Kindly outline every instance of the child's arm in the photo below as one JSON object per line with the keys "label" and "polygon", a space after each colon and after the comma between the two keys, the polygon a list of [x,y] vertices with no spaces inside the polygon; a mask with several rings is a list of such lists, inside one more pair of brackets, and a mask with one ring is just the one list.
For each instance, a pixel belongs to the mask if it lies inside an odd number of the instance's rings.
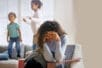
{"label": "child's arm", "polygon": [[23,21],[28,24],[31,24],[32,21],[36,23],[41,23],[43,21],[39,18],[27,17],[28,18],[23,18]]}
{"label": "child's arm", "polygon": [[7,42],[9,42],[9,32],[7,30]]}
{"label": "child's arm", "polygon": [[20,41],[22,42],[22,39],[21,32],[20,28],[18,28],[19,36]]}
{"label": "child's arm", "polygon": [[31,20],[27,17],[22,19],[24,20],[23,21],[27,24],[31,25]]}

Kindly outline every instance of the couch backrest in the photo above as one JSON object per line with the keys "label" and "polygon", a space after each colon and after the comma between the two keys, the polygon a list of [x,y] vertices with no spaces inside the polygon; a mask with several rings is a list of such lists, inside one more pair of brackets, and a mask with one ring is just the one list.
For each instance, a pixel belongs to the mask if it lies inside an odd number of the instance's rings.
{"label": "couch backrest", "polygon": [[5,52],[7,50],[7,46],[0,45],[0,53]]}
{"label": "couch backrest", "polygon": [[[21,53],[24,54],[25,57],[25,53],[28,51],[31,51],[32,50],[32,46],[26,45],[22,44],[24,45],[21,45],[22,48],[20,49],[25,49],[23,50],[25,51]],[[0,45],[0,53],[2,53],[6,51],[7,51],[8,46]],[[20,50],[22,51],[24,51],[22,50]],[[15,52],[14,54],[16,54]],[[25,47],[22,47],[23,46]]]}

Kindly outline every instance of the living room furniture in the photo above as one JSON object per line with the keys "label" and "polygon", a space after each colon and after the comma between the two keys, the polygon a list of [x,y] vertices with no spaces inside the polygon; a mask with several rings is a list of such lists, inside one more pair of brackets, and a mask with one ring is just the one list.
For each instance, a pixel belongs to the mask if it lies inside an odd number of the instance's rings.
{"label": "living room furniture", "polygon": [[[66,50],[65,55],[67,56],[65,60],[71,59],[72,58],[76,58],[80,57],[82,59],[78,62],[69,64],[70,63],[66,63],[65,65],[65,68],[84,68],[83,60],[82,57],[82,53],[81,46],[79,45],[68,45],[67,49]],[[48,62],[47,64],[47,68],[56,68],[56,62]],[[24,68],[23,65],[24,67],[24,63],[22,62],[18,62],[20,63],[22,63],[18,65],[22,65],[18,67],[23,68]],[[75,50],[74,48],[68,46],[75,46]],[[73,50],[73,48],[74,49],[74,53]],[[71,51],[73,52],[70,52]],[[72,56],[72,54],[73,54],[73,55]],[[63,63],[64,63],[64,62],[63,61]]]}
{"label": "living room furniture", "polygon": [[[0,60],[0,68],[19,68],[19,60],[15,59],[9,59],[5,60]],[[76,48],[74,52],[73,58],[79,57],[79,55],[82,59],[83,58],[82,55],[82,50],[81,45],[75,44]],[[83,59],[80,60],[82,61],[75,63],[73,63],[71,64],[71,68],[84,68],[83,61]],[[23,45],[25,46],[21,49],[25,48],[24,49],[24,54],[23,52],[24,56],[25,57],[21,57],[24,58],[26,57],[26,54],[27,52],[32,50],[32,47],[27,45]],[[7,51],[7,46],[0,45],[0,53],[2,53],[6,51]],[[48,63],[47,66],[48,64],[49,68],[53,68],[55,67],[55,63]],[[20,64],[23,65],[23,63]],[[52,67],[52,66],[53,66],[54,67]]]}
{"label": "living room furniture", "polygon": [[[19,60],[17,59],[15,59],[16,57],[14,59],[9,59],[9,58],[4,60],[0,60],[0,68],[18,68],[18,64]],[[21,48],[22,53],[23,54],[22,57],[23,58],[27,57],[26,56],[26,52],[31,51],[32,50],[32,46],[25,45],[23,44]],[[7,51],[7,46],[5,45],[0,45],[0,54],[4,53],[4,52],[8,54]]]}

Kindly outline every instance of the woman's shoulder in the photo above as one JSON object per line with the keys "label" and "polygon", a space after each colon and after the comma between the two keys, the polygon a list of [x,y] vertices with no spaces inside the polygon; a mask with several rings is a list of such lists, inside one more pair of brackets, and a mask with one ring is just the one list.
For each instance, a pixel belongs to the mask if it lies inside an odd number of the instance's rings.
{"label": "woman's shoulder", "polygon": [[69,39],[68,35],[67,34],[63,34],[61,37],[61,42],[68,45],[70,40]]}
{"label": "woman's shoulder", "polygon": [[61,39],[68,39],[68,35],[67,34],[63,34],[61,37]]}

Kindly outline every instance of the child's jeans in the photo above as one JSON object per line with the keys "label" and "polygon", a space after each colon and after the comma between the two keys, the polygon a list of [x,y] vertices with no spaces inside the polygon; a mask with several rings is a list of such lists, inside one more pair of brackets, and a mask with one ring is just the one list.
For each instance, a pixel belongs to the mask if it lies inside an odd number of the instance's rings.
{"label": "child's jeans", "polygon": [[12,53],[13,43],[15,42],[16,45],[17,57],[20,57],[20,42],[19,37],[15,37],[17,38],[10,38],[9,44],[8,47],[8,53],[10,58],[12,58]]}

